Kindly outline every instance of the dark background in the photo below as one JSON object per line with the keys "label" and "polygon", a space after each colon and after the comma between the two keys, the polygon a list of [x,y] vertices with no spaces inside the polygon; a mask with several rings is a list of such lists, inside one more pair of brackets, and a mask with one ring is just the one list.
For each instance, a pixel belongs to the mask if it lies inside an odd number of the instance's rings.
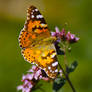
{"label": "dark background", "polygon": [[[20,50],[18,42],[18,38],[20,31],[23,27],[26,17],[26,9],[31,5],[33,5],[37,7],[41,12],[45,18],[47,22],[50,29],[54,31],[55,26],[57,26],[61,29],[65,26],[66,22],[68,26],[67,27],[70,31],[80,37],[80,41],[72,46],[72,51],[70,55],[68,57],[69,62],[71,62],[74,60],[78,60],[79,65],[78,66],[76,70],[72,73],[70,75],[71,80],[75,87],[77,91],[78,92],[92,92],[92,70],[91,72],[92,64],[92,0],[0,0],[0,92],[15,92],[17,91],[16,88],[20,83],[22,75],[29,69],[31,65],[25,61],[24,60],[21,54],[21,50]],[[45,92],[52,92],[51,84],[46,83],[42,83],[45,85],[41,86],[47,91]],[[61,92],[73,92],[67,82],[62,89],[63,91]],[[38,90],[34,92],[40,92],[39,88]]]}

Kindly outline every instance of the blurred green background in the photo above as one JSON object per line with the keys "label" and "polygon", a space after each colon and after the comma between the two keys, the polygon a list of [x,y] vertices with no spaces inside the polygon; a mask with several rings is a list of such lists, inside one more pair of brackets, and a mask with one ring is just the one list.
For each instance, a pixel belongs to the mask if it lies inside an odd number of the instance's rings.
{"label": "blurred green background", "polygon": [[[76,33],[76,35],[80,37],[80,41],[72,46],[72,51],[68,58],[69,62],[71,62],[74,60],[78,60],[79,65],[78,66],[76,70],[71,74],[70,75],[71,80],[75,87],[77,91],[78,92],[92,92],[92,70],[91,72],[92,64],[92,0],[0,0],[0,92],[15,92],[17,91],[16,88],[20,83],[22,75],[30,68],[30,64],[24,61],[23,57],[22,57],[18,42],[18,38],[20,31],[23,27],[26,17],[26,9],[31,5],[33,5],[37,7],[41,12],[45,18],[47,22],[50,29],[54,31],[55,26],[58,26],[61,30],[64,26],[66,22],[68,24],[67,28],[73,32],[71,33]],[[61,92],[73,92],[67,82],[62,89],[63,91]],[[45,82],[43,86],[46,91],[47,92],[52,92],[52,89],[50,84],[46,83]],[[39,88],[36,92],[40,92]]]}

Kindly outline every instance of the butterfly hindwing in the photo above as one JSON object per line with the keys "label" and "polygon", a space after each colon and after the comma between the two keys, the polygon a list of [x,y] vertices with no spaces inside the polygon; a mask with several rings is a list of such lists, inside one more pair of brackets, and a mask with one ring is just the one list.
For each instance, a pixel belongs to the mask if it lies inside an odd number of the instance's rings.
{"label": "butterfly hindwing", "polygon": [[42,43],[38,45],[36,46],[38,47],[29,48],[22,50],[22,53],[26,60],[29,62],[37,64],[40,68],[45,70],[48,76],[52,78],[55,78],[58,72],[57,68],[58,64],[56,56],[56,53],[54,45],[52,43],[48,44],[44,43],[46,44]]}

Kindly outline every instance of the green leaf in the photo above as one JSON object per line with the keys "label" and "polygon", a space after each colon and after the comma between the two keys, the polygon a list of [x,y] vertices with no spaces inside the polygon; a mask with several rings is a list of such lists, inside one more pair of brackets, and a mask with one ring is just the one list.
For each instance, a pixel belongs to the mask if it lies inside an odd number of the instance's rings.
{"label": "green leaf", "polygon": [[66,69],[66,72],[69,73],[74,71],[78,65],[78,63],[79,62],[75,61],[71,64],[71,66]]}
{"label": "green leaf", "polygon": [[62,88],[65,83],[65,79],[63,78],[56,78],[53,84],[53,92],[57,92],[61,89],[59,88]]}

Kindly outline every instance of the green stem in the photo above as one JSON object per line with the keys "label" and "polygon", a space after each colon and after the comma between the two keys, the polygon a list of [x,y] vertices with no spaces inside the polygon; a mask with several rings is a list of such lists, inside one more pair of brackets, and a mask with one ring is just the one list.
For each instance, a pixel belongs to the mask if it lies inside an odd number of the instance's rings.
{"label": "green stem", "polygon": [[66,47],[67,49],[66,45],[63,46],[64,56],[64,61],[66,72],[68,68],[68,64],[66,56]]}
{"label": "green stem", "polygon": [[65,70],[62,68],[60,64],[59,65],[60,68],[65,76],[65,77],[69,84],[72,89],[73,92],[77,92],[76,91],[73,85],[72,86],[72,82],[70,81],[68,73],[66,72],[65,73],[66,70],[67,71],[68,67],[67,56],[66,57],[66,52],[67,46],[66,48],[67,44],[66,42],[65,44],[61,45],[63,46],[64,54],[64,58]]}
{"label": "green stem", "polygon": [[59,65],[59,66],[65,76],[65,77],[69,84],[72,89],[73,92],[77,92],[76,91],[72,83],[69,78],[68,74],[66,73],[65,72],[63,68],[62,68],[60,64]]}

